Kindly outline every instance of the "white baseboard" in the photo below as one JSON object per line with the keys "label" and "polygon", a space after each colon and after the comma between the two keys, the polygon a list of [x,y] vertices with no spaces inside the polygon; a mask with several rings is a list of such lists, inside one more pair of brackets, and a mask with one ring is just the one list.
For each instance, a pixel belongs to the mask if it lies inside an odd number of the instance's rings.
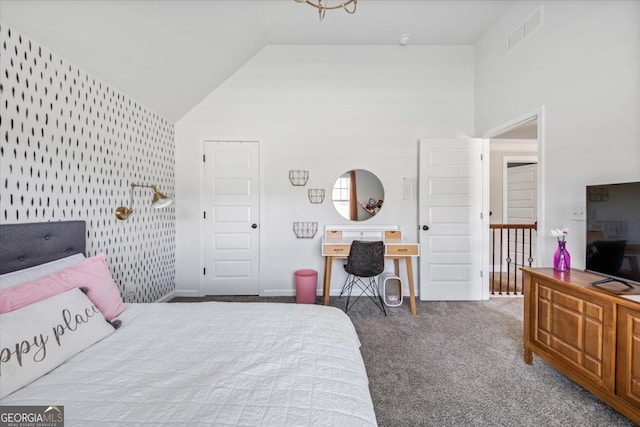
{"label": "white baseboard", "polygon": [[169,301],[175,297],[175,291],[173,291],[168,294],[162,297],[155,302],[159,303],[164,303]]}
{"label": "white baseboard", "polygon": [[156,302],[158,303],[162,303],[167,302],[176,297],[200,297],[202,296],[200,292],[198,291],[182,290],[178,290],[180,291],[173,291],[157,300]]}
{"label": "white baseboard", "polygon": [[173,291],[174,297],[200,297],[204,295],[198,290],[175,290],[177,291]]}
{"label": "white baseboard", "polygon": [[287,296],[295,296],[295,290],[266,290],[262,292],[261,291],[260,296],[268,297]]}
{"label": "white baseboard", "polygon": [[[198,291],[181,290],[179,291],[174,291],[159,299],[157,302],[166,302],[176,297],[202,297],[203,295]],[[267,290],[262,292],[259,296],[268,297],[295,297],[295,290]],[[342,289],[330,289],[330,296],[339,296]],[[408,287],[404,286],[403,289],[403,295],[409,296]],[[322,289],[318,289],[315,296],[322,297]],[[416,298],[418,294],[416,290]]]}

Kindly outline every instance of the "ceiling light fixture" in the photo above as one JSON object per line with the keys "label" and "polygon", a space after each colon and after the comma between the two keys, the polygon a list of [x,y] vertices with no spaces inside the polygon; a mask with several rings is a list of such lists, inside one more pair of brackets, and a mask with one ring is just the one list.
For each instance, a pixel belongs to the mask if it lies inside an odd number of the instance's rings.
{"label": "ceiling light fixture", "polygon": [[[327,10],[339,9],[341,8],[350,14],[354,14],[356,12],[358,0],[293,0],[299,3],[305,3],[314,7],[318,9],[319,17],[322,21]],[[353,5],[351,9],[349,9],[349,5]]]}

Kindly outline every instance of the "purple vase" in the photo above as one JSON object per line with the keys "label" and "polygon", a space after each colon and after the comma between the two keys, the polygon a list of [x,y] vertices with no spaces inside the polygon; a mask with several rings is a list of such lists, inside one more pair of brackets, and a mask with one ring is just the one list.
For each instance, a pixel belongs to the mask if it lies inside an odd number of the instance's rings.
{"label": "purple vase", "polygon": [[567,272],[570,270],[570,255],[566,248],[566,241],[558,241],[558,247],[554,253],[553,262],[553,268],[558,271]]}

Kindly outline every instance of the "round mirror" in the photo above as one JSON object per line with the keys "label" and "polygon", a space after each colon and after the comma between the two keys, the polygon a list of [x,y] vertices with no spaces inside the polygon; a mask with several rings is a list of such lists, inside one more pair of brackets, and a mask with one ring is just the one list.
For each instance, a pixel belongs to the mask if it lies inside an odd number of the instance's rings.
{"label": "round mirror", "polygon": [[332,190],[332,200],[335,207],[339,214],[348,220],[361,221],[369,219],[376,215],[380,210],[384,201],[384,190],[382,184],[376,175],[366,170],[358,169],[348,171],[341,175],[336,181]]}

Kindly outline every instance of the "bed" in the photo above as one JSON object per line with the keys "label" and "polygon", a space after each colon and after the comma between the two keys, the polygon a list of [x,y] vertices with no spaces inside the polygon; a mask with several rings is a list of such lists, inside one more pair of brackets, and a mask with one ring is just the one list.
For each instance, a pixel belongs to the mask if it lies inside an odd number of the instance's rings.
{"label": "bed", "polygon": [[[201,302],[182,303],[123,304],[124,310],[108,322],[93,319],[105,336],[68,358],[58,366],[0,400],[0,405],[63,405],[66,426],[107,426],[126,425],[173,426],[178,425],[201,426],[376,426],[376,421],[356,332],[349,318],[337,308],[316,305],[264,303]],[[3,274],[84,252],[85,223],[76,222],[0,225],[0,262]],[[87,300],[93,290],[85,294],[77,289],[70,289],[44,300],[49,308],[67,294]],[[66,334],[59,337],[55,328],[48,330],[53,337],[47,342],[48,351],[53,352],[56,340],[73,338],[69,324],[57,327]],[[1,324],[0,349],[12,348],[15,337]],[[9,363],[15,363],[17,352],[4,351],[0,359],[5,365],[0,373],[9,372]],[[40,310],[41,300],[0,316],[6,316],[26,310]],[[24,358],[35,357],[37,338]],[[94,303],[96,319],[102,315]],[[0,291],[8,295],[11,286]]]}

